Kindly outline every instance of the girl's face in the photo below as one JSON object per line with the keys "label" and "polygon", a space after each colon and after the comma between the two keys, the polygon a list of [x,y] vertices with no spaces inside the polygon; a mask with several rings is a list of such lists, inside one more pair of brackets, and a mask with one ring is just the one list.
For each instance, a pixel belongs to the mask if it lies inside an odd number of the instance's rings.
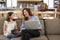
{"label": "girl's face", "polygon": [[23,11],[25,16],[26,17],[30,16],[29,15],[27,11],[26,10]]}
{"label": "girl's face", "polygon": [[10,17],[10,19],[14,19],[14,15],[13,13]]}

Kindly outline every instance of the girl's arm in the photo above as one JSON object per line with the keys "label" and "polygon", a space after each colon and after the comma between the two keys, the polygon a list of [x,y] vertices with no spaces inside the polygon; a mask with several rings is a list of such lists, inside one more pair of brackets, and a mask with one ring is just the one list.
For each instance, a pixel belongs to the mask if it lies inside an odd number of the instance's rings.
{"label": "girl's arm", "polygon": [[6,31],[6,24],[4,22],[3,29],[3,33],[7,32]]}

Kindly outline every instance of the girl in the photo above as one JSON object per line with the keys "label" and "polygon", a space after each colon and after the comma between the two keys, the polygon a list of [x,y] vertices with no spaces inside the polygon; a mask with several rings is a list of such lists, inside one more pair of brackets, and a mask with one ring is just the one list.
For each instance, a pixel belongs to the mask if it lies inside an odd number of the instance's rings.
{"label": "girl", "polygon": [[13,38],[17,36],[13,34],[12,35],[11,30],[17,29],[17,23],[13,20],[14,16],[13,12],[8,12],[7,18],[4,23],[3,32],[5,37],[9,38]]}

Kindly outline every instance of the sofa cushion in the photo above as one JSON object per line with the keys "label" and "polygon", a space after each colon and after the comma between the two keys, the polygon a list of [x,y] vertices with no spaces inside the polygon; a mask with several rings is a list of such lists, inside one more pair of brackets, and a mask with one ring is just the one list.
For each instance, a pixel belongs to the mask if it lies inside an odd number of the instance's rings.
{"label": "sofa cushion", "polygon": [[48,40],[47,37],[43,35],[43,36],[38,37],[34,38],[31,38],[31,40]]}
{"label": "sofa cushion", "polygon": [[4,18],[0,18],[0,34],[3,34],[3,28],[4,22]]}
{"label": "sofa cushion", "polygon": [[60,28],[60,19],[48,19],[50,20],[45,20],[45,24],[46,30],[46,34],[49,35],[49,34],[53,35],[56,34],[54,35],[60,34],[60,30],[59,32]]}
{"label": "sofa cushion", "polygon": [[21,37],[16,37],[18,38],[13,38],[10,40],[21,40]]}
{"label": "sofa cushion", "polygon": [[2,35],[0,35],[0,40],[11,40],[7,38]]}
{"label": "sofa cushion", "polygon": [[60,35],[47,35],[48,39],[51,40],[60,40]]}

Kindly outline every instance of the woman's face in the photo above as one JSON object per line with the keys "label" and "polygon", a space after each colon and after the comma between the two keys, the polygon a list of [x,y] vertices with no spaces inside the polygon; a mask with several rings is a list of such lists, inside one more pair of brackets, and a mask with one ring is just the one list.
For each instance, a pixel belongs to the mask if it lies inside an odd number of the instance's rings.
{"label": "woman's face", "polygon": [[23,11],[25,16],[26,17],[30,16],[29,15],[27,11],[26,10]]}

